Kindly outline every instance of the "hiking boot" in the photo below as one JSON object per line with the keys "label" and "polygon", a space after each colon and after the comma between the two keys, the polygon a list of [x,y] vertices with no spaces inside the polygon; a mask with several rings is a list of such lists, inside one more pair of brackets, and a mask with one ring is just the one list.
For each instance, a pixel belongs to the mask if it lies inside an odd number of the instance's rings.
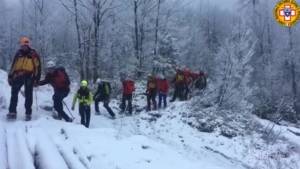
{"label": "hiking boot", "polygon": [[30,115],[26,115],[25,117],[25,121],[30,121],[32,118],[32,116]]}
{"label": "hiking boot", "polygon": [[74,121],[74,118],[69,118],[69,119],[65,121],[71,123]]}
{"label": "hiking boot", "polygon": [[16,119],[17,116],[16,113],[13,113],[11,112],[7,114],[7,119],[12,120]]}

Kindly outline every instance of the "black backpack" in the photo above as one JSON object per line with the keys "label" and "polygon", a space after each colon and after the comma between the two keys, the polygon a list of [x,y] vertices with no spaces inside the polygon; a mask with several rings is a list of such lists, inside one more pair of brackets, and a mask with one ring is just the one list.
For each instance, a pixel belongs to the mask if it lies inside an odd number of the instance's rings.
{"label": "black backpack", "polygon": [[95,100],[99,100],[101,101],[110,96],[111,92],[111,86],[109,82],[103,82],[99,84],[98,89],[95,95]]}
{"label": "black backpack", "polygon": [[195,87],[196,88],[200,90],[205,89],[207,86],[207,80],[206,76],[202,76],[200,77],[197,79],[196,79],[194,84],[196,85],[194,85]]}
{"label": "black backpack", "polygon": [[101,89],[102,95],[107,96],[109,96],[111,92],[111,86],[109,82],[102,82],[102,83]]}

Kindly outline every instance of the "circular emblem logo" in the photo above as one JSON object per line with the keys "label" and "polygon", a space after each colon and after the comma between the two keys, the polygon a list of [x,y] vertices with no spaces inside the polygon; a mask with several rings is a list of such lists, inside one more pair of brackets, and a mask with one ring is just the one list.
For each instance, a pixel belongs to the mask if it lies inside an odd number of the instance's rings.
{"label": "circular emblem logo", "polygon": [[295,25],[300,18],[300,9],[296,1],[297,0],[281,0],[276,6],[274,9],[274,16],[277,22],[282,25],[287,27],[291,27]]}

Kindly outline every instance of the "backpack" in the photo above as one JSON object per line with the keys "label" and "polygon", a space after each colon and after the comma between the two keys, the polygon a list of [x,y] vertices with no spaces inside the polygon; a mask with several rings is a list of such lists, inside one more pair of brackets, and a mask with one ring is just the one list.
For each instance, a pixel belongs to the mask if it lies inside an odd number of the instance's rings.
{"label": "backpack", "polygon": [[54,71],[54,75],[53,80],[54,86],[57,88],[68,88],[70,84],[69,78],[67,74],[66,73],[64,68],[58,68],[58,69]]}
{"label": "backpack", "polygon": [[16,55],[15,60],[13,66],[12,71],[16,72],[21,71],[30,72],[35,74],[40,63],[39,64],[39,59],[38,55],[36,55],[34,50],[30,49],[31,50],[27,53],[22,53],[20,50]]}
{"label": "backpack", "polygon": [[184,75],[182,74],[178,74],[176,77],[176,82],[180,82],[184,81]]}
{"label": "backpack", "polygon": [[199,89],[200,90],[204,89],[205,87],[206,89],[207,84],[207,80],[206,76],[200,76],[199,78],[195,80],[195,88]]}
{"label": "backpack", "polygon": [[148,85],[148,88],[151,89],[155,89],[156,87],[156,83],[152,81],[150,81]]}
{"label": "backpack", "polygon": [[132,81],[125,81],[124,92],[127,94],[132,94],[133,93],[135,89],[134,82]]}
{"label": "backpack", "polygon": [[109,96],[111,92],[111,86],[109,82],[102,82],[104,83],[100,84],[101,86],[100,87],[100,91],[102,96]]}

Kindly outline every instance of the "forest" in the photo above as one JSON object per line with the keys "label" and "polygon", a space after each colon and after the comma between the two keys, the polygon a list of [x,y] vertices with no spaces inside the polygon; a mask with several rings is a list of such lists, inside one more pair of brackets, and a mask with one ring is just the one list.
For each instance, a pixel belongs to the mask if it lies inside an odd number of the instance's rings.
{"label": "forest", "polygon": [[225,8],[216,1],[212,0],[74,0],[20,0],[12,1],[0,0],[0,69],[9,70],[13,58],[18,47],[18,39],[22,36],[29,36],[32,41],[32,45],[41,55],[42,63],[52,60],[65,67],[71,76],[72,81],[86,79],[95,82],[98,77],[109,79],[118,79],[121,72],[128,74],[138,80],[145,79],[148,73],[158,71],[173,72],[175,67],[188,67],[195,71],[201,70],[207,73],[208,77],[207,100],[222,110],[243,110],[247,109],[261,117],[270,119],[275,121],[283,119],[296,123],[300,117],[300,65],[299,48],[300,34],[299,25],[289,28],[281,26],[276,22],[273,16],[273,9],[275,4],[273,0],[238,0],[231,8]]}

